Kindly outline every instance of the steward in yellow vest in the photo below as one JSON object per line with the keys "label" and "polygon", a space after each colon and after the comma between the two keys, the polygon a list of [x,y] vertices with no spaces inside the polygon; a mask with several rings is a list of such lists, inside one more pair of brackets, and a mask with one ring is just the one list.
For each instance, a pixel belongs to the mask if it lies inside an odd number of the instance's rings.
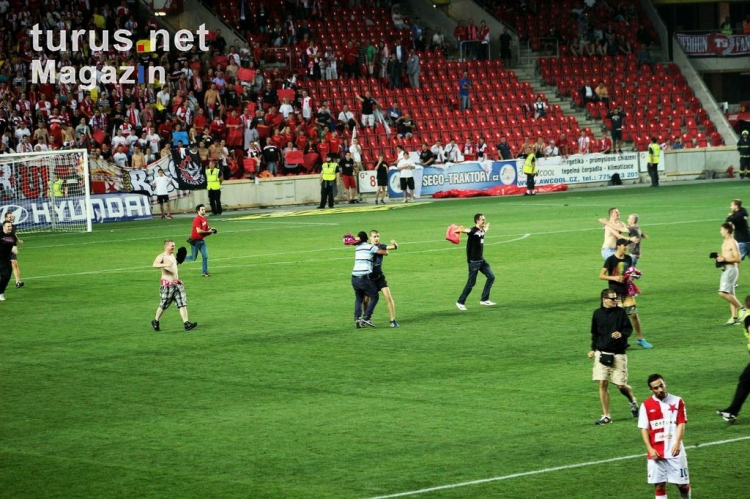
{"label": "steward in yellow vest", "polygon": [[335,195],[334,190],[336,186],[340,173],[338,162],[335,161],[335,154],[329,154],[326,162],[323,163],[320,175],[321,197],[321,201],[318,209],[324,209],[327,201],[329,208],[334,208],[334,199]]}
{"label": "steward in yellow vest", "polygon": [[213,215],[222,215],[221,196],[221,185],[222,181],[221,176],[221,172],[215,161],[211,161],[208,168],[206,169],[207,187],[210,206]]}
{"label": "steward in yellow vest", "polygon": [[523,172],[526,176],[526,192],[523,196],[531,196],[535,195],[535,177],[537,173],[536,162],[536,158],[531,145],[525,145],[525,152],[526,156],[524,164]]}
{"label": "steward in yellow vest", "polygon": [[658,165],[660,158],[661,149],[658,143],[657,137],[651,137],[651,142],[648,148],[648,162],[647,169],[652,182],[651,187],[659,187],[658,169]]}

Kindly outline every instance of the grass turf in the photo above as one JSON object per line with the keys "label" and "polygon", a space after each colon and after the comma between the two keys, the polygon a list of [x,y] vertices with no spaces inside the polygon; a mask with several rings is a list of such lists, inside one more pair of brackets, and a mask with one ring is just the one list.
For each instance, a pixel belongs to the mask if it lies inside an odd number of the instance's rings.
{"label": "grass turf", "polygon": [[[210,222],[221,231],[208,239],[211,278],[201,278],[199,261],[180,266],[196,331],[184,332],[176,309],[166,310],[159,334],[148,325],[158,304],[158,270],[149,267],[167,236],[181,244],[188,235],[191,217],[97,226],[92,234],[27,235],[19,257],[26,288],[8,290],[2,309],[0,394],[0,489],[5,497],[370,497],[646,453],[626,401],[612,389],[613,426],[594,427],[600,408],[587,353],[591,313],[599,304],[602,230],[596,220],[614,205],[626,216],[636,211],[649,238],[643,244],[640,314],[652,351],[630,348],[630,381],[640,402],[647,394],[645,378],[654,371],[663,374],[671,391],[685,398],[689,421],[684,442],[689,446],[750,436],[748,416],[729,427],[713,413],[730,401],[740,371],[748,360],[740,327],[727,328],[728,305],[717,296],[719,273],[707,256],[720,248],[719,227],[732,200],[747,191],[741,183],[713,183],[652,189],[579,191],[528,198],[467,199],[402,206],[395,209],[252,219],[231,213]],[[601,497],[646,497],[653,493],[645,477],[645,458],[637,458],[435,491],[424,497]],[[384,260],[384,269],[396,301],[400,329],[389,329],[385,300],[381,300],[374,317],[376,329],[354,330],[350,274],[354,252],[341,244],[342,233],[378,228],[385,242],[395,237],[400,247]],[[748,471],[747,440],[688,449],[694,497],[744,497]],[[491,224],[484,251],[498,278],[491,296],[497,307],[480,307],[481,275],[463,313],[454,307],[466,277],[465,249],[442,239],[448,223],[471,225],[474,213],[483,212]],[[738,296],[748,294],[747,278],[741,270]]]}

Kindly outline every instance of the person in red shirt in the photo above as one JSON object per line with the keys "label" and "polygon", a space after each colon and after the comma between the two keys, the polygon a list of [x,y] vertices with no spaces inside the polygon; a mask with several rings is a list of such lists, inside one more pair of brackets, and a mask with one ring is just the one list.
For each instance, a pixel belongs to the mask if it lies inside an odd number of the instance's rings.
{"label": "person in red shirt", "polygon": [[209,235],[218,233],[215,228],[210,228],[206,216],[205,206],[202,204],[196,205],[196,216],[193,222],[191,235],[188,241],[191,247],[191,254],[185,258],[185,261],[195,261],[199,251],[202,257],[202,276],[207,277],[211,276],[208,270],[208,254],[207,245],[205,239]]}
{"label": "person in red shirt", "polygon": [[243,128],[242,121],[237,113],[237,109],[231,109],[231,115],[227,117],[226,121],[227,133],[227,147],[234,149],[242,148],[243,144]]}
{"label": "person in red shirt", "polygon": [[227,130],[225,122],[221,118],[218,113],[217,113],[210,125],[210,131],[213,137],[217,140],[225,139]]}

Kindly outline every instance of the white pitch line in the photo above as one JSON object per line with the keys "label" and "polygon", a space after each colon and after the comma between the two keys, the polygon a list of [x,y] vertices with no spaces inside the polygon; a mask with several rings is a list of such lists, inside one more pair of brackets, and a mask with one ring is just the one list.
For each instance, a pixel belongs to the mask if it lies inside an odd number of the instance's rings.
{"label": "white pitch line", "polygon": [[[521,477],[592,466],[645,457],[644,452],[638,454],[618,457],[607,459],[554,467],[489,478],[432,487],[411,491],[379,496],[369,498],[372,499],[386,499],[419,495],[437,491],[477,485],[507,480]],[[685,448],[690,449],[727,444],[746,440],[750,440],[750,436],[686,446]]]}
{"label": "white pitch line", "polygon": [[[41,279],[55,278],[113,273],[136,272],[144,272],[154,270],[149,266],[141,266],[137,267],[94,270],[62,274],[27,277],[23,278],[27,281]],[[277,261],[270,262],[245,264],[219,265],[215,268],[233,268],[250,267],[273,266],[293,264],[319,263],[321,259],[313,259],[309,260]],[[277,253],[276,256],[283,255],[320,252],[327,251],[341,251],[347,248],[324,248],[281,253]],[[254,258],[258,258],[258,255],[250,255],[246,256],[217,258],[211,260],[212,262],[223,261],[231,261],[241,259]],[[456,247],[452,245],[448,247],[434,249],[413,251],[409,253],[422,253],[442,251],[455,251]],[[489,243],[493,245],[509,243],[526,239],[532,234],[524,234],[523,236],[509,240]],[[352,255],[348,255],[340,257],[326,258],[326,261],[341,260],[350,260]]]}

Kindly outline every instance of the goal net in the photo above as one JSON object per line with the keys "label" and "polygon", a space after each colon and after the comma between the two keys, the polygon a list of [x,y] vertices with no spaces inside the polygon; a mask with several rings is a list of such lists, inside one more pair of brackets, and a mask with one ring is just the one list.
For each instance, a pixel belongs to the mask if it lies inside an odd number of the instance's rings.
{"label": "goal net", "polygon": [[14,212],[17,228],[24,233],[39,232],[92,232],[88,155],[85,149],[77,149],[0,155],[0,216],[5,217],[6,212]]}

